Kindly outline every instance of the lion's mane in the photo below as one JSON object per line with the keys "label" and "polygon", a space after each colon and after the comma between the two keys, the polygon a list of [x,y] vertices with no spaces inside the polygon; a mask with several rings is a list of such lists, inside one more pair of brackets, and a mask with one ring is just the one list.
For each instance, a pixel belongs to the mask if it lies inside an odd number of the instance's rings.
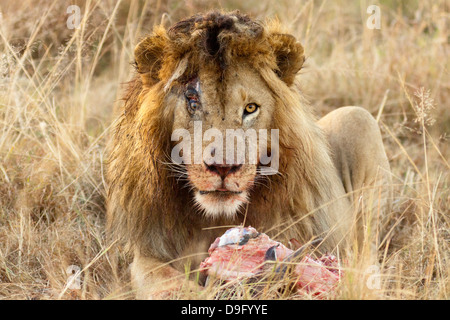
{"label": "lion's mane", "polygon": [[324,238],[326,250],[332,250],[344,236],[340,226],[345,221],[344,210],[346,204],[338,187],[340,182],[329,153],[329,148],[310,107],[294,84],[294,77],[303,65],[304,59],[303,49],[293,37],[284,33],[277,22],[264,23],[255,21],[237,12],[229,13],[212,12],[204,15],[197,15],[178,23],[168,30],[162,27],[155,28],[152,35],[142,41],[135,51],[138,75],[129,83],[124,96],[124,103],[111,140],[107,174],[108,186],[108,225],[114,236],[123,239],[143,252],[164,261],[175,259],[185,252],[187,243],[194,241],[211,243],[218,230],[203,229],[216,225],[241,224],[245,215],[239,215],[234,219],[218,218],[214,220],[207,219],[197,212],[188,189],[171,174],[167,167],[171,150],[171,137],[174,115],[172,109],[163,107],[165,98],[176,70],[184,59],[188,58],[188,69],[200,65],[207,66],[220,73],[234,63],[247,62],[255,68],[270,88],[277,103],[272,126],[280,131],[280,174],[268,177],[267,184],[252,188],[250,202],[245,214],[246,224],[279,237],[296,238],[305,241],[317,236]]}

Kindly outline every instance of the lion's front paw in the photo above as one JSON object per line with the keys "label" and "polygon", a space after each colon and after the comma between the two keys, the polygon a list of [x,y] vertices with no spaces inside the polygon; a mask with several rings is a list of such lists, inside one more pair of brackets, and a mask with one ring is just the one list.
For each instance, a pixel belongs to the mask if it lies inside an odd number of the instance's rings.
{"label": "lion's front paw", "polygon": [[189,280],[190,281],[180,281],[172,282],[170,285],[158,284],[151,288],[149,288],[138,293],[137,299],[148,300],[172,300],[189,299],[193,299],[198,298],[204,288],[193,281]]}

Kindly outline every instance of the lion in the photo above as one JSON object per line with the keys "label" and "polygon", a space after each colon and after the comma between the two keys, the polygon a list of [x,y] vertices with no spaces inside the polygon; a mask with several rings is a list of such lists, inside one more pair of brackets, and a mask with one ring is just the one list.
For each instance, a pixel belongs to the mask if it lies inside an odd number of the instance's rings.
{"label": "lion", "polygon": [[[306,242],[316,238],[323,238],[320,248],[329,252],[345,248],[362,191],[373,185],[390,185],[389,165],[377,123],[370,113],[359,107],[341,107],[319,120],[295,84],[295,78],[305,62],[304,49],[295,37],[283,31],[279,22],[260,22],[238,12],[229,13],[213,11],[180,21],[168,29],[158,26],[137,45],[134,53],[137,74],[129,84],[124,97],[124,104],[113,133],[107,167],[108,194],[107,199],[108,228],[113,236],[124,241],[135,255],[130,269],[133,286],[138,299],[159,298],[163,293],[178,290],[184,281],[186,269],[195,270],[204,258],[209,245],[229,227],[239,225],[251,226],[281,241],[293,238]],[[211,140],[205,139],[200,145],[200,161],[175,163],[170,155],[179,141],[174,141],[172,133],[180,128],[194,135],[195,125],[201,123],[201,134],[212,128],[225,135],[226,130],[279,130],[278,144],[273,149],[271,137],[263,141],[259,136],[257,143],[265,146],[272,160],[278,157],[277,173],[263,174],[260,153],[256,162],[220,161],[224,154],[211,147]],[[386,208],[389,196],[389,190],[383,192],[377,205]],[[196,152],[193,148],[179,153],[182,159],[190,157]]]}

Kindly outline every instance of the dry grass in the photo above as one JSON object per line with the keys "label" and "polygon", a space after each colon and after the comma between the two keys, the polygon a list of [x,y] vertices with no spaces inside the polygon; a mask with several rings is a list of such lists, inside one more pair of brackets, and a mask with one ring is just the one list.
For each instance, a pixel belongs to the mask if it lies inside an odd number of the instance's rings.
{"label": "dry grass", "polygon": [[[0,299],[110,299],[131,297],[127,276],[127,254],[113,253],[104,235],[104,173],[105,145],[122,83],[130,79],[133,48],[137,41],[157,23],[170,24],[185,16],[209,8],[239,9],[259,18],[278,16],[305,45],[308,60],[299,80],[301,89],[317,109],[318,116],[342,105],[363,105],[379,120],[391,165],[395,187],[394,206],[383,229],[388,235],[378,247],[378,257],[373,257],[366,248],[348,261],[345,280],[336,298],[349,299],[450,299],[450,234],[449,151],[450,109],[448,6],[446,1],[381,1],[382,30],[371,30],[365,27],[369,2],[285,0],[276,3],[271,1],[198,0],[136,1],[89,0],[85,1],[34,0],[14,1],[0,0],[0,195]],[[80,30],[66,28],[67,7],[75,2],[80,5],[83,18]],[[79,266],[81,273],[81,288],[75,291],[67,287],[69,266]],[[201,294],[182,292],[176,298],[231,298],[225,294],[217,297],[217,290],[210,289]],[[233,290],[232,298],[251,298],[248,287],[239,284],[241,290]],[[376,259],[380,275],[380,285],[367,272]],[[269,290],[263,298],[286,298]],[[366,237],[374,236],[369,229]]]}

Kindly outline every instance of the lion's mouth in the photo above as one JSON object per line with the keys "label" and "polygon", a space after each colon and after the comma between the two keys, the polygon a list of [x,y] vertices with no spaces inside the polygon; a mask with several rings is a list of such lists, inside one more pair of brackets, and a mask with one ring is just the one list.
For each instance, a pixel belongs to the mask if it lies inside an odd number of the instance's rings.
{"label": "lion's mouth", "polygon": [[237,195],[242,193],[242,191],[233,191],[221,189],[217,189],[219,190],[205,191],[199,191],[200,195],[206,195],[211,194],[221,196],[233,195]]}
{"label": "lion's mouth", "polygon": [[234,217],[243,205],[248,202],[248,196],[246,191],[231,191],[227,189],[218,189],[209,191],[202,190],[198,190],[195,195],[195,200],[206,216],[213,217],[221,216]]}

